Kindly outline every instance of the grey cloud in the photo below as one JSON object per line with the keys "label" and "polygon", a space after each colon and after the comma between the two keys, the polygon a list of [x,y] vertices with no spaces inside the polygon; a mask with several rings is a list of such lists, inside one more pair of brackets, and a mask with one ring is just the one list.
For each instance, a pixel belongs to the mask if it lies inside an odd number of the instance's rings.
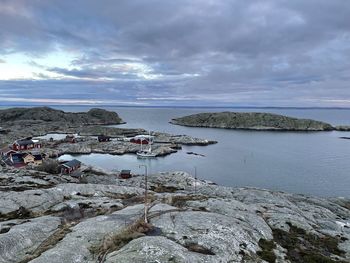
{"label": "grey cloud", "polygon": [[[163,103],[164,98],[172,98],[180,104],[183,96],[195,96],[197,103],[246,103],[256,105],[282,106],[291,103],[300,106],[319,103],[328,106],[338,98],[350,98],[348,90],[350,63],[350,5],[345,0],[294,0],[239,1],[221,0],[217,1],[191,0],[170,1],[154,0],[114,1],[110,0],[40,1],[3,0],[0,9],[0,55],[19,52],[39,56],[60,47],[79,51],[84,55],[72,61],[72,69],[53,67],[45,70],[68,77],[97,79],[109,78],[111,82],[100,82],[103,92],[94,93],[98,86],[83,81],[71,83],[63,80],[44,80],[38,84],[48,87],[47,97],[55,94],[54,88],[66,86],[67,95],[97,98],[116,96],[130,100],[150,97],[149,101]],[[158,79],[146,79],[139,70],[123,70],[122,65],[141,64],[147,66],[150,75],[158,75]],[[23,82],[2,82],[0,86],[11,85],[23,87]],[[28,94],[37,94],[35,85],[28,84]],[[31,65],[38,67],[34,58]],[[40,78],[48,78],[41,73]]]}

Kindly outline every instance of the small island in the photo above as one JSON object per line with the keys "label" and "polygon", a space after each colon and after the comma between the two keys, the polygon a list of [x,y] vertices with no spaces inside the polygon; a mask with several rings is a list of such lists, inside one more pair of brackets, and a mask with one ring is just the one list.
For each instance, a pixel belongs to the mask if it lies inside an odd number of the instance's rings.
{"label": "small island", "polygon": [[220,112],[216,113],[200,113],[178,118],[172,119],[170,123],[178,125],[194,127],[222,128],[229,129],[255,130],[260,131],[331,131],[337,129],[330,124],[324,122],[308,119],[301,119],[275,114],[269,113],[247,112]]}

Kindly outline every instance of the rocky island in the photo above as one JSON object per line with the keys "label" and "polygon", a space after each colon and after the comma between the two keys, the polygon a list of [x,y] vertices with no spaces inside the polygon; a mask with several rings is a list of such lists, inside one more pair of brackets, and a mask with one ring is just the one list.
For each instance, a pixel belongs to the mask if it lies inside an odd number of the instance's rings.
{"label": "rocky island", "polygon": [[[276,114],[251,112],[247,113],[237,112],[220,112],[218,113],[203,113],[195,114],[179,118],[172,119],[170,123],[184,126],[199,127],[221,128],[230,129],[255,130],[288,131],[329,131],[337,129],[328,123],[307,119],[299,119]],[[348,127],[343,126],[338,130],[347,130]]]}
{"label": "rocky island", "polygon": [[[52,133],[57,134],[74,134],[79,137],[74,142],[63,140],[57,140],[51,141],[47,139],[41,139],[42,147],[40,151],[52,157],[56,157],[65,154],[81,154],[98,153],[115,154],[136,153],[141,147],[137,144],[131,143],[126,138],[142,134],[148,134],[148,132],[141,128],[136,129],[120,128],[108,126],[126,123],[116,114],[118,113],[96,108],[91,109],[87,112],[72,113],[54,109],[47,107],[36,107],[32,108],[15,108],[0,110],[0,125],[1,129],[0,138],[0,147],[6,147],[10,144],[19,139],[37,137]],[[151,136],[154,136],[154,144],[153,149],[157,156],[162,156],[176,152],[183,145],[208,145],[216,142],[211,140],[196,138],[184,135],[175,135],[153,131]],[[101,135],[107,136],[112,139],[104,143],[99,143],[96,137]]]}
{"label": "rocky island", "polygon": [[144,200],[145,183],[144,176],[136,176],[129,179],[118,179],[115,174],[87,167],[82,169],[83,177],[79,179],[68,175],[50,174],[29,169],[0,168],[0,262],[61,263],[106,262],[111,263],[146,262],[177,262],[181,263],[222,262],[350,262],[350,201],[345,199],[325,199],[252,188],[237,188],[218,186],[207,181],[197,180],[191,175],[181,172],[167,172],[148,176],[147,215],[147,223],[144,222]]}
{"label": "rocky island", "polygon": [[58,123],[68,125],[72,125],[76,126],[84,124],[84,125],[101,124],[105,125],[110,124],[119,124],[123,122],[116,112],[107,111],[102,109],[97,108],[93,108],[86,112],[80,112],[74,113],[70,112],[66,112],[59,110],[53,109],[49,107],[34,107],[32,108],[13,108],[2,110],[0,110],[0,123],[18,124],[25,123],[29,121],[36,123],[44,122],[53,123]]}

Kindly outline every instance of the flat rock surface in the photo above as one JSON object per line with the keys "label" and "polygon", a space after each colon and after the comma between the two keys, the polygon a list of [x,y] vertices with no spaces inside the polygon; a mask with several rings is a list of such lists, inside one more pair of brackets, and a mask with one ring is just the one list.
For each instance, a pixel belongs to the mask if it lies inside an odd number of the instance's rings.
{"label": "flat rock surface", "polygon": [[26,254],[29,254],[35,250],[40,244],[57,230],[61,223],[61,219],[57,217],[46,216],[38,218],[23,221],[18,224],[14,224],[13,222],[7,224],[4,222],[1,226],[3,230],[6,225],[10,226],[8,232],[0,234],[0,262],[3,263],[17,262],[26,257]]}
{"label": "flat rock surface", "polygon": [[196,263],[205,262],[212,263],[219,262],[213,257],[190,252],[184,247],[171,240],[164,237],[142,237],[132,241],[122,249],[111,254],[107,256],[106,263],[132,262],[136,263],[147,262],[168,262],[191,263]]}
{"label": "flat rock surface", "polygon": [[55,247],[45,252],[35,259],[30,262],[35,263],[46,263],[48,262],[53,263],[72,262],[76,263],[91,262],[95,262],[94,257],[90,250],[92,246],[99,244],[106,235],[112,235],[124,228],[142,215],[143,207],[139,205],[137,206],[129,207],[111,214],[109,215],[103,215],[88,219],[78,224],[71,229],[71,233],[67,234]]}

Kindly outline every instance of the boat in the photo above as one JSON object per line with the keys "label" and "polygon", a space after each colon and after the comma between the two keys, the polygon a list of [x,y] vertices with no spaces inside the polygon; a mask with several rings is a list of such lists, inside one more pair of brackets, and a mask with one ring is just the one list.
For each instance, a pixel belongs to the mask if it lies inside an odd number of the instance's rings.
{"label": "boat", "polygon": [[148,150],[143,150],[141,151],[141,150],[136,153],[138,157],[143,158],[153,158],[157,156],[157,154]]}
{"label": "boat", "polygon": [[[140,150],[136,153],[138,157],[143,158],[153,158],[157,156],[157,154],[153,152],[152,151],[152,147],[153,141],[151,141],[150,139],[147,144],[149,145],[148,149],[143,149],[143,144],[141,139],[140,148]],[[149,140],[151,137],[149,134],[149,136]]]}

